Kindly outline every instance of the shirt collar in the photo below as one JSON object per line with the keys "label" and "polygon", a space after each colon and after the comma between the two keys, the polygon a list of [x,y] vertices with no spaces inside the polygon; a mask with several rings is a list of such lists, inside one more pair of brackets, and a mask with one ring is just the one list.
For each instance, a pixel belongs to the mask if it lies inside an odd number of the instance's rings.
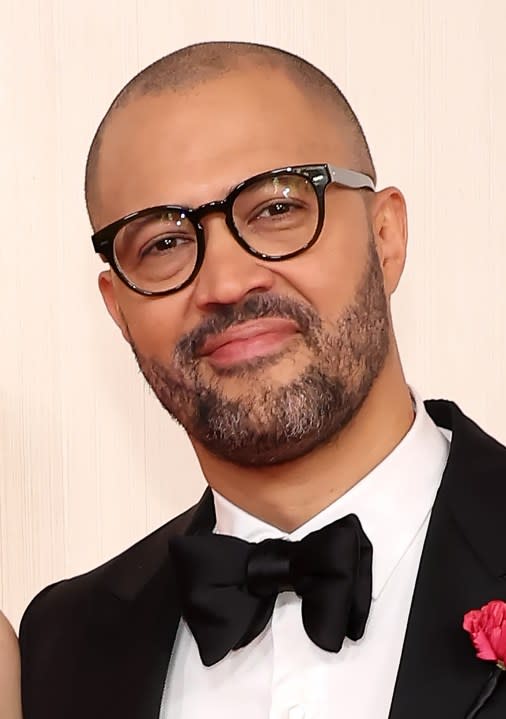
{"label": "shirt collar", "polygon": [[430,513],[448,457],[450,442],[429,416],[419,395],[412,390],[416,413],[414,422],[405,436],[387,457],[350,490],[293,532],[286,533],[247,513],[213,490],[216,518],[215,533],[231,535],[251,542],[259,542],[269,538],[282,538],[292,541],[300,540],[307,535],[350,513],[356,514],[373,546],[373,561],[372,565],[373,583],[372,597],[376,600],[389,578],[424,524]]}

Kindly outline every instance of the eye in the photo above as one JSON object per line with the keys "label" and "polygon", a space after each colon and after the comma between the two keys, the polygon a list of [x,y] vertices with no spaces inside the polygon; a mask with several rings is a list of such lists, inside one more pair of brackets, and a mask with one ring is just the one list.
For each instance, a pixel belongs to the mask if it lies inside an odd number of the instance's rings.
{"label": "eye", "polygon": [[276,201],[266,206],[257,214],[257,218],[265,218],[269,219],[275,217],[288,214],[299,208],[293,202],[281,201]]}
{"label": "eye", "polygon": [[167,235],[160,237],[154,238],[145,244],[140,253],[142,257],[166,254],[182,249],[195,241],[193,238],[173,235]]}

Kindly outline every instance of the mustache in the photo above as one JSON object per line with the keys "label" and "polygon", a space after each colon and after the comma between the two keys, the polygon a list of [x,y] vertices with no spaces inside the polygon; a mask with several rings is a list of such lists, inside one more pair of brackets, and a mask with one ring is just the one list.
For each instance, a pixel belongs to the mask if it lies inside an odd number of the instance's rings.
{"label": "mustache", "polygon": [[181,338],[175,347],[175,357],[179,360],[185,362],[195,360],[198,356],[200,350],[208,338],[222,333],[232,326],[248,321],[264,318],[280,318],[294,321],[303,336],[307,336],[312,332],[321,328],[321,320],[317,313],[310,307],[287,297],[266,293],[258,293],[248,297],[239,304],[220,306],[199,325]]}

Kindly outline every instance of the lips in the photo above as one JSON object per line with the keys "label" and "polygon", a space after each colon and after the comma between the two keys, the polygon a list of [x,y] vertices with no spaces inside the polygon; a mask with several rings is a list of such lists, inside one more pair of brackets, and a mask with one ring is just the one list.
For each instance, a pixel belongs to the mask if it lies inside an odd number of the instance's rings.
{"label": "lips", "polygon": [[218,364],[231,364],[235,362],[249,360],[270,354],[280,350],[287,340],[291,339],[298,331],[297,325],[291,320],[280,318],[263,318],[258,320],[248,321],[231,327],[224,332],[208,338],[204,343],[199,353],[200,357],[205,357]]}

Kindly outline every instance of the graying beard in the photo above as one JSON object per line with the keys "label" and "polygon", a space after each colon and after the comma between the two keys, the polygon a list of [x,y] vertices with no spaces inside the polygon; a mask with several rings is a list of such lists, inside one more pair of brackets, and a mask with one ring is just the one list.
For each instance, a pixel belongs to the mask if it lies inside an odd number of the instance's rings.
{"label": "graying beard", "polygon": [[[265,294],[252,295],[240,308],[228,305],[179,342],[174,354],[174,366],[183,380],[176,379],[173,369],[155,360],[145,358],[132,346],[142,372],[163,406],[198,441],[217,456],[237,464],[258,466],[288,461],[311,451],[315,446],[331,440],[348,424],[360,408],[382,368],[389,349],[389,320],[381,270],[375,248],[372,244],[368,265],[356,294],[355,300],[330,332],[323,331],[320,318],[311,309],[287,299]],[[304,330],[301,334],[316,360],[294,382],[276,389],[267,386],[262,392],[258,388],[258,371],[275,361],[272,357],[221,373],[253,379],[252,391],[235,400],[227,399],[220,388],[218,377],[206,382],[201,377],[199,360],[194,355],[206,337],[238,322],[260,316],[281,316],[295,319]]]}

